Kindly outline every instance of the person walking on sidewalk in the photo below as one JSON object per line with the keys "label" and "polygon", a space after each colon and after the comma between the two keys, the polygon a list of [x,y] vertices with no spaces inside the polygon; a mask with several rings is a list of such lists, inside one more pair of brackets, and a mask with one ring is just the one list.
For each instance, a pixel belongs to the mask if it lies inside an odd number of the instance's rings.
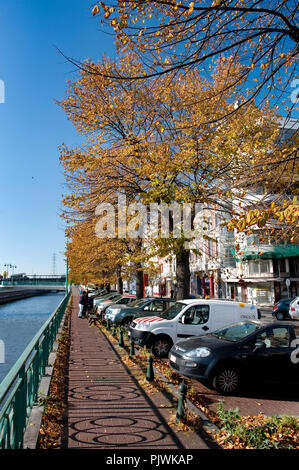
{"label": "person walking on sidewalk", "polygon": [[84,295],[84,305],[82,314],[84,318],[85,316],[86,318],[88,309],[89,305],[88,290],[88,289],[89,288],[86,288],[83,293]]}
{"label": "person walking on sidewalk", "polygon": [[87,301],[88,303],[87,294],[85,290],[80,294],[79,303],[79,311],[78,318],[82,318],[84,317],[87,310]]}

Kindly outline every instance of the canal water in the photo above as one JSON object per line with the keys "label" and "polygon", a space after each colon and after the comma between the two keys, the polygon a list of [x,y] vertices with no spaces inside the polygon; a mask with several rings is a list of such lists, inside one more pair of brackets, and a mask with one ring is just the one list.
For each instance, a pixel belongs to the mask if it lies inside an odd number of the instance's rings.
{"label": "canal water", "polygon": [[54,292],[49,294],[34,297],[16,301],[6,304],[0,306],[0,384],[4,378],[23,352],[35,335],[65,296],[65,292]]}

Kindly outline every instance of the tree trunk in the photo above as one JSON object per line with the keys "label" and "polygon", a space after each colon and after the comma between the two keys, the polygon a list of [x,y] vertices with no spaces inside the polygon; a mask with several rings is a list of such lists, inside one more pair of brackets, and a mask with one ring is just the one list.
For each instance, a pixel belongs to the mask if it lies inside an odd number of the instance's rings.
{"label": "tree trunk", "polygon": [[119,267],[118,266],[116,270],[117,282],[117,293],[121,294],[122,296],[123,292],[123,282],[121,274],[121,268]]}
{"label": "tree trunk", "polygon": [[[143,271],[141,270],[137,270],[136,273],[136,298],[139,299],[143,298],[144,296],[144,286]],[[137,269],[141,267],[141,265],[139,264],[135,266]]]}
{"label": "tree trunk", "polygon": [[183,250],[176,256],[176,275],[177,283],[176,298],[177,300],[188,299],[190,296],[190,268],[189,259],[190,251],[185,249],[181,249]]}

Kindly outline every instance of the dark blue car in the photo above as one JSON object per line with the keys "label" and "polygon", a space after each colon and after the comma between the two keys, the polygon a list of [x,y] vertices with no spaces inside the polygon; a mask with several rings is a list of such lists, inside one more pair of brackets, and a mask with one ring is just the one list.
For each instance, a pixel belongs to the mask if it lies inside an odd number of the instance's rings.
{"label": "dark blue car", "polygon": [[299,339],[295,337],[299,332],[290,324],[276,323],[265,325],[260,322],[247,321],[234,324],[204,336],[191,337],[176,343],[169,352],[169,363],[172,369],[184,376],[198,380],[217,390],[222,394],[232,394],[236,392],[248,381],[252,383],[270,382],[299,383]]}

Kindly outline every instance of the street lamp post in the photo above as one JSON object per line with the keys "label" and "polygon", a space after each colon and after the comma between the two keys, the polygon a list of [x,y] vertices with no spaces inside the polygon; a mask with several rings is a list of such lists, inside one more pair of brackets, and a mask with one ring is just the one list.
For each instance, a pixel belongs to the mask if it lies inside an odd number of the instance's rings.
{"label": "street lamp post", "polygon": [[13,265],[9,263],[5,263],[7,264],[4,264],[4,266],[6,269],[7,273],[7,277],[9,277],[9,269],[12,269],[13,270],[12,273],[13,275],[14,271],[15,268],[16,270],[17,266],[15,265]]}
{"label": "street lamp post", "polygon": [[66,284],[65,289],[66,287],[66,293],[68,293],[69,289],[68,273],[69,269],[68,266],[68,257],[67,255],[66,262]]}

